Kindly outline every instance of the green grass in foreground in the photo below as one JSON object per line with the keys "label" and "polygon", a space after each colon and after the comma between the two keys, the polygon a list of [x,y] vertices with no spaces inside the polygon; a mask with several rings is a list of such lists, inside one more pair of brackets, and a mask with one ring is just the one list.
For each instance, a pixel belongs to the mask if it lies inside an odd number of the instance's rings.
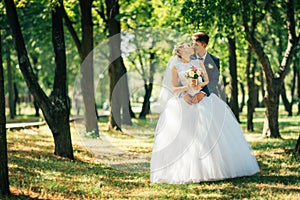
{"label": "green grass in foreground", "polygon": [[[81,138],[72,127],[75,159],[77,160],[73,161],[53,156],[53,140],[49,129],[45,126],[38,129],[30,129],[8,132],[8,146],[10,187],[12,195],[5,199],[300,199],[300,163],[293,158],[290,152],[295,146],[300,130],[300,116],[287,117],[283,115],[280,118],[281,131],[283,139],[260,138],[260,133],[262,129],[263,118],[255,117],[255,132],[249,133],[245,131],[245,135],[252,147],[260,165],[261,172],[251,177],[244,177],[214,182],[205,182],[197,184],[180,185],[160,184],[154,184],[149,182],[149,165],[146,165],[145,169],[140,172],[131,172],[127,170],[119,170],[112,166],[104,164],[85,149],[81,143]],[[118,141],[123,140],[123,148],[134,154],[151,154],[151,149],[157,116],[152,116],[151,120],[134,120],[134,126],[124,128],[124,134],[105,131],[106,123],[100,124],[104,135]],[[241,127],[245,128],[245,117],[241,116]],[[261,115],[262,109],[256,112],[257,116]]]}

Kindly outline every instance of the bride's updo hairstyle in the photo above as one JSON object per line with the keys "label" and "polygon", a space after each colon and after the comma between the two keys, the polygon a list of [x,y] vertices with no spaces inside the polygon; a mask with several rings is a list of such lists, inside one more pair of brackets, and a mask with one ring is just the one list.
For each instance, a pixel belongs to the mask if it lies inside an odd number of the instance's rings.
{"label": "bride's updo hairstyle", "polygon": [[186,47],[190,45],[189,44],[184,42],[182,42],[176,45],[175,46],[172,53],[173,53],[174,56],[176,56],[176,55],[180,58],[182,58],[181,54],[181,50]]}

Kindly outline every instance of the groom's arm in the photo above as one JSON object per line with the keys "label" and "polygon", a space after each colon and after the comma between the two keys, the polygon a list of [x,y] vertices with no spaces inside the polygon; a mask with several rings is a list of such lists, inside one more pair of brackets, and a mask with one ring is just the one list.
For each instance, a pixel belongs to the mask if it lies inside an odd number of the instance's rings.
{"label": "groom's arm", "polygon": [[207,86],[206,86],[203,88],[196,94],[195,95],[192,100],[192,103],[199,103],[205,96],[209,96],[210,92],[209,94],[209,90]]}
{"label": "groom's arm", "polygon": [[199,92],[205,93],[208,97],[210,93],[208,88],[207,85],[206,86],[202,88]]}

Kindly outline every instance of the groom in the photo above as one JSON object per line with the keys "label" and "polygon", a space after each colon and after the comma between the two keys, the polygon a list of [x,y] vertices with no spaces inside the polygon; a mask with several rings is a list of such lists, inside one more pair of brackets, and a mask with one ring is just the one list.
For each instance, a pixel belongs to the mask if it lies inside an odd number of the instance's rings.
{"label": "groom", "polygon": [[207,46],[209,41],[209,37],[206,33],[202,32],[198,32],[192,35],[193,45],[195,50],[195,54],[192,57],[193,62],[198,62],[201,60],[203,61],[208,75],[209,81],[208,85],[201,89],[196,95],[192,97],[184,96],[184,99],[189,103],[198,103],[202,100],[204,96],[209,96],[211,92],[212,93],[213,93],[225,100],[225,97],[222,91],[220,91],[218,87],[219,79],[220,62],[219,58],[216,57],[208,53],[206,49]]}

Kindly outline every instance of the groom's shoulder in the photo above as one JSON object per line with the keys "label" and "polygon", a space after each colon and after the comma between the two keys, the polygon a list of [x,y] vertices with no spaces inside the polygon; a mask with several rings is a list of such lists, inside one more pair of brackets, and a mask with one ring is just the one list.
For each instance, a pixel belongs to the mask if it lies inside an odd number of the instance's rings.
{"label": "groom's shoulder", "polygon": [[209,53],[208,54],[213,60],[217,61],[221,60],[219,58]]}

